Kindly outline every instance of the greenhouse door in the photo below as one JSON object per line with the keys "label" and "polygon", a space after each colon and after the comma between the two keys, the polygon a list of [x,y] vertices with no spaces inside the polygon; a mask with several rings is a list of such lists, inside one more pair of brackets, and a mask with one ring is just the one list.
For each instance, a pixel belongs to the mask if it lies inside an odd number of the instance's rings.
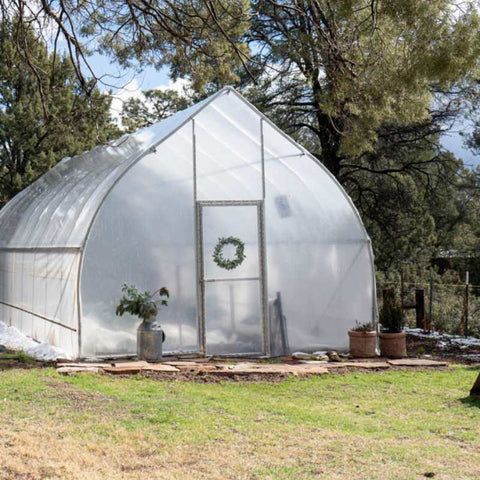
{"label": "greenhouse door", "polygon": [[198,202],[199,244],[199,291],[201,298],[202,339],[204,351],[207,355],[260,355],[265,353],[265,345],[264,270],[263,265],[264,257],[262,203],[254,201],[241,201],[237,202]]}

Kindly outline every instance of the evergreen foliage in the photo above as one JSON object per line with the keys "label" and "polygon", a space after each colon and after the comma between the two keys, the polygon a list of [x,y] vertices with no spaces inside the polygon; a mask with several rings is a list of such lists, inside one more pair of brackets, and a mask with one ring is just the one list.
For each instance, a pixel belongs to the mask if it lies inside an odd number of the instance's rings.
{"label": "evergreen foliage", "polygon": [[[88,95],[80,86],[69,58],[49,53],[45,44],[34,30],[25,25],[21,29],[17,20],[4,20],[0,25],[0,206],[48,170],[64,157],[73,156],[115,137],[119,133],[109,119],[110,99],[94,88]],[[31,56],[27,59],[17,47],[19,41],[27,44]]]}
{"label": "evergreen foliage", "polygon": [[403,311],[393,288],[384,290],[383,303],[379,318],[379,322],[382,328],[382,331],[386,333],[398,333],[402,331],[404,323]]}

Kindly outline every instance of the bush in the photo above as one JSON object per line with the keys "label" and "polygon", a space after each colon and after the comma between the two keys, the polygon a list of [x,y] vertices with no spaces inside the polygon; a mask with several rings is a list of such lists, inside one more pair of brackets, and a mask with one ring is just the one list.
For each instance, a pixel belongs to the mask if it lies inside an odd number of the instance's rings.
{"label": "bush", "polygon": [[380,313],[379,321],[382,327],[382,331],[389,333],[398,333],[402,331],[404,323],[403,311],[398,300],[394,288],[384,289],[383,300],[383,304]]}

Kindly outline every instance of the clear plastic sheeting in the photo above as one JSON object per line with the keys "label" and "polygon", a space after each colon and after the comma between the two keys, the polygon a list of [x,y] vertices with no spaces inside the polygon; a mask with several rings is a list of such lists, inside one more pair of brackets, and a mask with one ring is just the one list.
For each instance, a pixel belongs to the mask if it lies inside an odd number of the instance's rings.
{"label": "clear plastic sheeting", "polygon": [[160,309],[159,319],[166,333],[165,351],[175,351],[186,352],[199,350],[196,307],[195,249],[194,218],[192,125],[188,124],[180,129],[176,134],[159,145],[156,151],[144,157],[129,170],[117,184],[104,203],[94,223],[86,246],[81,279],[83,323],[82,334],[83,355],[91,357],[119,354],[132,354],[136,352],[136,330],[140,320],[128,315],[115,317],[115,305],[121,297],[121,287],[124,282],[136,285],[139,289],[153,291],[163,286],[168,287],[171,297],[168,307]]}
{"label": "clear plastic sheeting", "polygon": [[132,135],[125,136],[110,145],[100,147],[73,158],[61,162],[14,198],[0,212],[0,247],[83,246],[89,228],[98,209],[109,190],[131,164],[157,143],[180,127],[192,115],[202,107],[202,102],[149,128],[143,129]]}
{"label": "clear plastic sheeting", "polygon": [[[263,341],[261,282],[262,271],[260,254],[259,209],[260,205],[225,205],[219,204],[202,206],[201,214],[203,266],[203,274],[205,310],[206,352],[213,355],[226,354],[260,354],[264,352]],[[218,265],[214,258],[214,251],[220,240],[230,237],[241,240],[244,251],[243,261],[234,269],[225,269]],[[236,246],[227,243],[220,252],[223,259],[236,259]]]}
{"label": "clear plastic sheeting", "polygon": [[[12,200],[0,212],[0,319],[36,340],[60,347],[73,357],[95,358],[135,354],[138,318],[114,315],[124,281],[150,291],[166,285],[172,294],[168,307],[161,309],[158,318],[166,333],[165,352],[241,355],[284,351],[347,348],[347,330],[357,322],[375,321],[375,291],[371,245],[355,207],[335,179],[312,156],[275,127],[235,91],[227,88],[194,106],[152,126],[81,155],[64,160]],[[228,271],[213,262],[213,250],[221,237],[237,236],[244,244],[246,257],[240,266]],[[227,244],[223,252],[226,258],[233,258],[236,250]]]}
{"label": "clear plastic sheeting", "polygon": [[78,253],[58,250],[54,252],[36,251],[0,251],[0,319],[9,325],[17,327],[22,332],[38,342],[46,342],[53,346],[60,347],[71,355],[76,355],[77,351],[78,311],[77,302],[77,278],[79,258]]}
{"label": "clear plastic sheeting", "polygon": [[[371,249],[369,240],[350,200],[329,173],[308,156],[300,155],[301,151],[296,147],[285,145],[285,137],[269,125],[265,125],[265,149],[278,157],[265,162],[266,192],[265,206],[266,228],[266,245],[269,299],[274,299],[279,292],[286,321],[290,350],[310,350],[330,348],[345,350],[348,346],[347,330],[358,322],[363,323],[374,320],[374,285]],[[278,149],[278,145],[283,145],[284,157]]]}
{"label": "clear plastic sheeting", "polygon": [[223,95],[203,109],[195,118],[197,195],[197,200],[258,200],[262,198],[262,173],[260,119],[258,115],[246,104],[239,98],[233,95]]}
{"label": "clear plastic sheeting", "polygon": [[261,301],[258,281],[229,281],[218,283],[207,283],[205,290],[206,305],[205,309],[206,351],[207,355],[263,354],[263,343]]}

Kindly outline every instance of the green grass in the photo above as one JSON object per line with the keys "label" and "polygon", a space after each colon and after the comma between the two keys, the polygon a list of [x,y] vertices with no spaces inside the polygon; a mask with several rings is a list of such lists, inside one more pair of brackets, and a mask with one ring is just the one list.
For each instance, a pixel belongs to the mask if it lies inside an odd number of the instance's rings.
{"label": "green grass", "polygon": [[[424,478],[425,473],[434,472],[435,478],[480,479],[480,402],[466,398],[479,370],[457,367],[443,371],[392,371],[379,374],[365,373],[323,376],[306,379],[291,378],[280,383],[234,383],[160,382],[140,376],[125,378],[88,374],[67,377],[59,376],[52,370],[10,370],[0,373],[0,420],[3,430],[0,436],[0,478],[143,478],[148,475],[158,478],[338,478],[393,479]],[[73,457],[66,453],[72,445],[76,453]],[[42,455],[31,454],[36,448]]]}

